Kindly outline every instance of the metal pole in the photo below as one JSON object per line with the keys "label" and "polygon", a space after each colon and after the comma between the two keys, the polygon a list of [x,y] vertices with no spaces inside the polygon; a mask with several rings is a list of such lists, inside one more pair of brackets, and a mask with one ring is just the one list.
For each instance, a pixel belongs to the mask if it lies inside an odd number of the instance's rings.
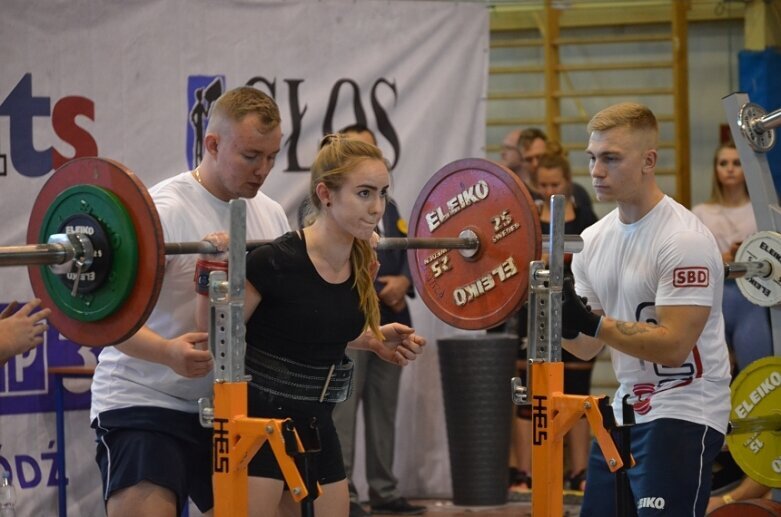
{"label": "metal pole", "polygon": [[[758,230],[773,231],[778,232],[781,228],[781,209],[766,154],[755,152],[752,148],[748,140],[744,137],[739,124],[739,115],[741,108],[749,102],[748,94],[742,93],[735,93],[723,98],[723,104],[732,136],[738,150],[756,220]],[[774,355],[781,355],[781,307],[771,307],[770,312],[774,351]],[[770,123],[774,124],[778,122],[778,116],[774,114],[770,118]]]}

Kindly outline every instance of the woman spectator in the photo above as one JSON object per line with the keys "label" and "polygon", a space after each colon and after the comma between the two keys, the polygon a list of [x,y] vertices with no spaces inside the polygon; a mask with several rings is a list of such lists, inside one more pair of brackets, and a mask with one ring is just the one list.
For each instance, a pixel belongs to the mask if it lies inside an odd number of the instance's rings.
{"label": "woman spectator", "polygon": [[[720,146],[714,155],[713,180],[711,198],[705,203],[697,205],[692,210],[713,233],[725,262],[734,261],[736,252],[744,239],[757,232],[756,222],[739,156],[734,144],[730,142]],[[757,359],[772,354],[772,335],[768,310],[750,303],[740,292],[734,280],[726,280],[724,285],[723,304],[723,311],[727,344],[734,356],[738,370],[742,370],[749,364]]]}

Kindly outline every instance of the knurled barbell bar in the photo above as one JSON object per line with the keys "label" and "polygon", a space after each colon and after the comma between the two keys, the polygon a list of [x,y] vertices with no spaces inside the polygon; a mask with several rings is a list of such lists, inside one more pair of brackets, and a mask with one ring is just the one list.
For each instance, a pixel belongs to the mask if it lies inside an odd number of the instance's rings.
{"label": "knurled barbell bar", "polygon": [[[0,267],[41,265],[62,266],[69,268],[72,263],[80,258],[88,261],[95,252],[84,250],[92,244],[87,234],[76,233],[74,234],[56,234],[49,237],[49,243],[0,247]],[[381,237],[376,247],[377,250],[438,249],[453,249],[475,251],[479,249],[479,240],[468,231],[463,237],[449,238]],[[191,241],[193,242],[165,243],[165,255],[198,254],[218,254],[217,248],[208,241]],[[566,235],[565,240],[565,253],[576,253],[582,251],[583,241],[578,235]],[[251,240],[246,243],[247,251],[251,251],[259,246],[270,243],[270,240]],[[549,235],[542,235],[543,249],[548,245]],[[761,264],[756,264],[758,269]]]}
{"label": "knurled barbell bar", "polygon": [[[155,304],[162,284],[166,254],[212,253],[217,251],[207,242],[166,243],[155,206],[143,183],[131,171],[115,161],[99,158],[80,158],[66,163],[49,178],[34,202],[27,233],[28,245],[0,248],[0,266],[50,266],[28,268],[33,291],[52,310],[51,323],[68,339],[87,346],[106,346],[126,340],[142,326]],[[416,201],[410,221],[410,238],[381,238],[379,249],[406,249],[415,286],[431,312],[453,326],[469,329],[483,329],[499,325],[525,302],[528,287],[527,264],[539,258],[547,237],[541,235],[536,204],[520,180],[506,169],[488,160],[470,159],[453,162],[436,173],[423,188]],[[575,253],[583,249],[580,236],[565,236],[565,252]],[[249,241],[249,249],[267,241]]]}
{"label": "knurled barbell bar", "polygon": [[[89,260],[94,252],[85,250],[92,242],[83,232],[73,234],[56,234],[49,237],[49,243],[0,247],[0,267],[41,265],[60,266],[68,267],[81,256],[84,260]],[[453,238],[381,237],[376,247],[379,250],[402,249],[452,249],[477,251],[480,243],[478,239],[467,232],[465,236]],[[209,254],[218,253],[217,248],[208,241],[192,241],[194,242],[165,243],[165,255],[196,254]],[[565,252],[576,253],[582,250],[583,241],[578,235],[566,235],[565,240]],[[269,240],[251,240],[246,243],[247,252],[260,246],[272,242]],[[542,235],[542,247],[547,247],[549,235]]]}

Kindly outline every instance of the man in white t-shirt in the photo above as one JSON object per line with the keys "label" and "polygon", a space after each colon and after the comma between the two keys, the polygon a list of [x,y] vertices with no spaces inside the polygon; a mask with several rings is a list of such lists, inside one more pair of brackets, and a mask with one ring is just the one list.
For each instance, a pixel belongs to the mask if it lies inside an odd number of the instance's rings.
{"label": "man in white t-shirt", "polygon": [[[210,516],[213,503],[211,476],[211,430],[199,425],[198,398],[213,396],[213,360],[206,343],[207,333],[195,332],[195,298],[192,292],[196,255],[167,256],[165,275],[159,299],[145,326],[125,343],[102,349],[92,387],[91,419],[98,438],[97,459],[102,475],[108,517],[136,516],[173,517],[180,515],[189,498]],[[280,113],[274,100],[259,90],[249,87],[240,87],[225,93],[213,105],[204,141],[204,158],[198,167],[158,183],[150,191],[160,216],[166,242],[198,241],[208,234],[229,228],[229,200],[247,198],[247,239],[274,239],[290,229],[283,208],[259,191],[272,168],[281,143]]]}
{"label": "man in white t-shirt", "polygon": [[[637,424],[631,428],[631,451],[638,464],[627,472],[637,515],[704,515],[709,498],[712,462],[722,446],[730,409],[729,366],[722,315],[723,263],[713,236],[697,217],[660,190],[655,178],[658,138],[657,119],[646,106],[624,102],[604,109],[587,124],[590,135],[587,151],[593,186],[599,201],[616,201],[617,208],[582,233],[584,248],[571,262],[578,295],[587,297],[590,308],[565,284],[562,333],[565,347],[580,358],[591,358],[607,345],[619,385],[613,404],[616,421],[622,423],[621,402],[626,394],[634,408]],[[597,444],[593,444],[581,516],[615,516],[615,481]]]}

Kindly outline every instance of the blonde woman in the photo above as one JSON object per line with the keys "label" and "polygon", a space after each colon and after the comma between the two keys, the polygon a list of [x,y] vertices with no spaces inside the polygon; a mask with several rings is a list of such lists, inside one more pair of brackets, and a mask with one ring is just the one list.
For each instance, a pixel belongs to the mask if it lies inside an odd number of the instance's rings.
{"label": "blonde woman", "polygon": [[[408,326],[397,323],[380,326],[378,298],[373,283],[377,265],[375,252],[370,242],[385,209],[389,180],[388,167],[378,147],[357,140],[330,134],[311,167],[310,201],[315,214],[313,223],[302,230],[287,233],[269,244],[258,247],[248,255],[245,312],[247,323],[246,369],[252,378],[249,384],[249,416],[291,419],[306,445],[314,424],[317,428],[320,450],[311,456],[309,466],[324,491],[315,502],[315,514],[319,516],[345,517],[349,507],[348,486],[339,442],[332,418],[334,405],[345,400],[350,392],[352,361],[344,355],[346,347],[372,351],[387,361],[403,366],[422,352],[425,341]],[[249,465],[249,505],[253,516],[299,515],[300,511],[287,490],[280,470],[269,446],[265,444]],[[199,327],[206,326],[206,296],[199,298]],[[227,249],[226,235],[206,236],[221,249]],[[201,268],[196,277],[208,276],[207,268]],[[200,281],[195,289],[204,294]]]}

